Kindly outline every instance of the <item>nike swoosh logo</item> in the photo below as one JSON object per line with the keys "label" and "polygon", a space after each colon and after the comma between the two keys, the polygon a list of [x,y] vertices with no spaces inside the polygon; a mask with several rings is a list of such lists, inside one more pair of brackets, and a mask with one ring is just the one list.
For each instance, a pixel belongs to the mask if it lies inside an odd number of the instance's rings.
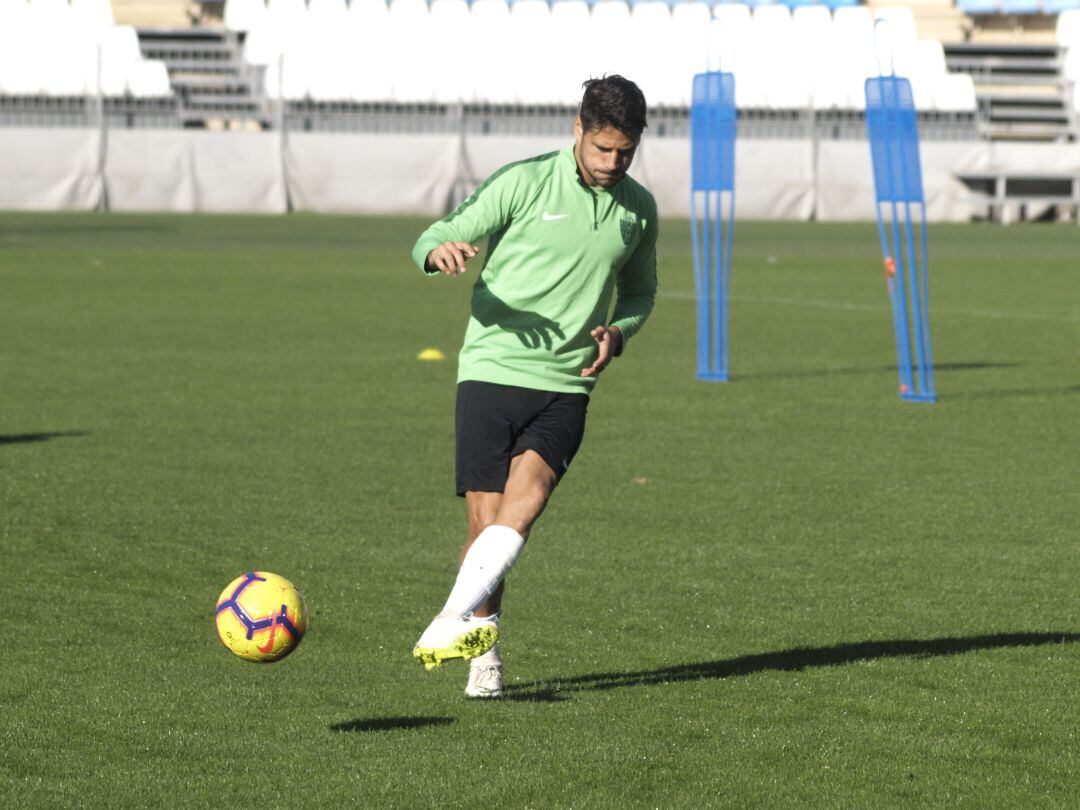
{"label": "nike swoosh logo", "polygon": [[543,221],[554,221],[563,219],[567,218],[570,214],[550,214],[544,210],[542,217]]}

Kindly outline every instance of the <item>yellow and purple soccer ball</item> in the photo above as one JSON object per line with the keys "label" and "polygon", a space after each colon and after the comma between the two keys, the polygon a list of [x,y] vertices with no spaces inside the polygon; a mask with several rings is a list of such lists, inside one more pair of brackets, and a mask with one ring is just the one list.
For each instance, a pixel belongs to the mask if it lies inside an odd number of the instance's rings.
{"label": "yellow and purple soccer ball", "polygon": [[297,648],[307,629],[308,617],[304,598],[298,589],[286,579],[273,573],[253,571],[236,578],[224,590],[217,601],[215,619],[218,634],[223,644],[235,654],[248,661],[268,663],[280,660]]}

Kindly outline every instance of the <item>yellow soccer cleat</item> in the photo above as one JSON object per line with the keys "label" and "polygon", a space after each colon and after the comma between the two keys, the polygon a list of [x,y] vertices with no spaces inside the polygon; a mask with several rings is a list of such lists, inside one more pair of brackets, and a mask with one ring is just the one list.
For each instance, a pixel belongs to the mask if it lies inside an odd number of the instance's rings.
{"label": "yellow soccer cleat", "polygon": [[413,650],[413,657],[420,661],[429,670],[440,666],[444,661],[460,659],[468,660],[481,656],[493,647],[498,639],[499,631],[496,623],[490,620],[467,617],[449,617],[437,616],[423,633]]}

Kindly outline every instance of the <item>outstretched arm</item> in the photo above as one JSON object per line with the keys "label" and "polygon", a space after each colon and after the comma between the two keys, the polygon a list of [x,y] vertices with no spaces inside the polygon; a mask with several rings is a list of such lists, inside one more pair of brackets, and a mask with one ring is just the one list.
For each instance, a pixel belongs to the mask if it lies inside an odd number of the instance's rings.
{"label": "outstretched arm", "polygon": [[507,171],[512,165],[493,175],[453,212],[429,227],[419,238],[413,249],[413,258],[416,265],[430,275],[440,274],[458,275],[465,270],[465,261],[477,254],[477,241],[506,227],[512,218],[517,190],[518,173]]}

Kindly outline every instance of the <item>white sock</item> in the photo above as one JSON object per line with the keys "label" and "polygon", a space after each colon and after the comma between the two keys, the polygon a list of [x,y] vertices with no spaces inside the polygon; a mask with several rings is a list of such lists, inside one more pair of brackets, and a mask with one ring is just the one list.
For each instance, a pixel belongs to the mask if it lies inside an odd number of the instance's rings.
{"label": "white sock", "polygon": [[499,525],[490,525],[480,534],[469,549],[462,563],[454,586],[440,616],[463,616],[471,613],[492,595],[520,555],[525,543],[524,538],[512,528]]}
{"label": "white sock", "polygon": [[[477,658],[471,659],[470,663],[472,667],[477,668],[495,665],[501,665],[502,661],[499,649],[498,641],[490,650]],[[486,617],[475,617],[487,621],[493,621],[498,628],[501,615],[501,611]]]}
{"label": "white sock", "polygon": [[478,657],[471,659],[470,664],[472,668],[480,668],[490,666],[499,666],[503,664],[499,650],[499,645],[497,642],[489,651]]}

